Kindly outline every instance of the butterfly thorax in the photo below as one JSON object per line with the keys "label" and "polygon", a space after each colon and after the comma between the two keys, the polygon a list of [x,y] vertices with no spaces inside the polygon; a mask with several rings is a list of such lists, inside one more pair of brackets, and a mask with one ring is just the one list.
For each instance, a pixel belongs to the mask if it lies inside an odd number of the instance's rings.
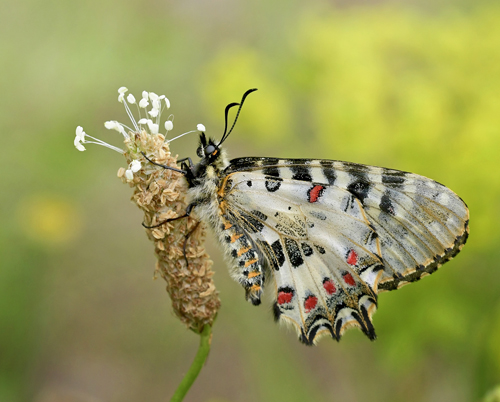
{"label": "butterfly thorax", "polygon": [[[210,223],[213,227],[216,223],[217,210],[218,204],[218,189],[220,182],[221,173],[229,164],[227,159],[225,150],[214,147],[214,151],[210,154],[205,154],[205,148],[199,148],[198,153],[202,158],[198,163],[189,169],[189,173],[186,177],[189,185],[188,196],[189,202],[196,205],[196,214],[203,220]],[[211,139],[209,144],[213,144]]]}

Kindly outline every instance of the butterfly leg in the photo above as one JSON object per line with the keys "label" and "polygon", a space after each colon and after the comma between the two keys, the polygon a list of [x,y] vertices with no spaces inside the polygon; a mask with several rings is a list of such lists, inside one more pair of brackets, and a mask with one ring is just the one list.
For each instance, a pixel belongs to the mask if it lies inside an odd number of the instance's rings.
{"label": "butterfly leg", "polygon": [[192,233],[197,229],[200,223],[201,222],[197,222],[197,223],[193,229],[185,236],[185,238],[183,246],[183,255],[185,259],[186,263],[187,268],[189,265],[187,257],[186,250],[187,242]]}
{"label": "butterfly leg", "polygon": [[187,158],[184,158],[177,160],[177,163],[182,163],[186,161],[189,161],[188,166],[191,167],[194,165],[190,157],[185,157]]}
{"label": "butterfly leg", "polygon": [[143,221],[142,226],[148,229],[159,227],[164,224],[170,222],[188,217],[189,217],[194,207],[195,207],[199,204],[195,202],[189,204],[184,215],[179,216],[174,218],[167,219],[155,225],[148,226]]}
{"label": "butterfly leg", "polygon": [[148,158],[145,153],[141,151],[141,153],[144,157],[146,159],[151,163],[157,166],[164,167],[162,168],[166,169],[181,173],[185,175],[187,174],[187,171],[185,170],[175,168],[165,165],[157,163]]}

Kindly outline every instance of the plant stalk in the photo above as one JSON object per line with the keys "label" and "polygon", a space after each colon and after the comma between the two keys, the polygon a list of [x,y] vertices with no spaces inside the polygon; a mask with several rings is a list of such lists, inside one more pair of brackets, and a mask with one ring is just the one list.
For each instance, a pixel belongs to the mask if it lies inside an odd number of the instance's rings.
{"label": "plant stalk", "polygon": [[179,385],[170,402],[181,402],[189,390],[199,374],[209,354],[211,343],[211,326],[207,324],[203,328],[202,332],[200,334],[200,344],[196,355],[188,371]]}

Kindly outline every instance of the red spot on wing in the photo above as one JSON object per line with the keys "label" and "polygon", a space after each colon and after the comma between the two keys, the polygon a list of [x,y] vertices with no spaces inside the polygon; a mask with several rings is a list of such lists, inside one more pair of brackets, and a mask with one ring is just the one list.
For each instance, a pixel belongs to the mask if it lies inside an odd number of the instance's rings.
{"label": "red spot on wing", "polygon": [[304,303],[305,311],[307,313],[308,313],[316,307],[318,299],[314,296],[308,296]]}
{"label": "red spot on wing", "polygon": [[343,280],[344,278],[345,283],[351,286],[355,286],[356,284],[355,280],[354,279],[350,273],[347,273],[343,275]]}
{"label": "red spot on wing", "polygon": [[348,260],[346,260],[349,265],[356,265],[358,257],[357,253],[353,250],[351,250],[348,254],[347,259]]}
{"label": "red spot on wing", "polygon": [[323,286],[327,293],[330,295],[334,294],[336,292],[336,288],[332,280],[330,279],[331,280],[326,280],[323,284]]}
{"label": "red spot on wing", "polygon": [[325,188],[324,186],[318,185],[313,186],[308,192],[308,201],[311,203],[313,203],[317,201],[322,195],[323,191]]}
{"label": "red spot on wing", "polygon": [[278,296],[277,301],[279,305],[287,303],[290,303],[293,297],[293,293],[289,292],[280,291],[278,294]]}

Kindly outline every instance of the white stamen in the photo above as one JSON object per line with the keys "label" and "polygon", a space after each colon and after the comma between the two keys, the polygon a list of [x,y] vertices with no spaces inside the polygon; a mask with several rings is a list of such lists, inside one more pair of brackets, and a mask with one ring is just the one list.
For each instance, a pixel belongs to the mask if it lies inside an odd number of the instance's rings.
{"label": "white stamen", "polygon": [[124,152],[122,149],[118,148],[107,143],[103,141],[86,134],[86,136],[94,140],[95,141],[84,141],[84,143],[89,144],[94,144],[103,146],[113,150],[121,154],[125,153]]}
{"label": "white stamen", "polygon": [[150,120],[149,119],[147,123],[149,128],[151,134],[158,134],[159,130],[159,125],[154,123]]}
{"label": "white stamen", "polygon": [[148,119],[144,118],[143,118],[139,120],[138,123],[139,125],[143,125],[147,123]]}
{"label": "white stamen", "polygon": [[81,151],[85,151],[87,149],[81,144],[81,140],[77,135],[74,140],[74,144],[77,150]]}
{"label": "white stamen", "polygon": [[76,130],[76,137],[80,138],[81,141],[83,141],[85,140],[85,136],[86,134],[81,126],[78,126]]}
{"label": "white stamen", "polygon": [[[128,102],[123,102],[128,116],[129,116],[129,118],[133,124],[135,131],[139,131],[139,128],[131,111],[127,103]],[[125,132],[126,138],[128,138],[128,134],[127,136]],[[134,100],[135,102],[135,97]],[[130,131],[132,131],[131,129]]]}
{"label": "white stamen", "polygon": [[171,108],[170,107],[170,103],[169,99],[165,97],[165,101],[167,109]]}
{"label": "white stamen", "polygon": [[135,173],[141,169],[141,162],[138,160],[133,160],[130,165],[130,170]]}
{"label": "white stamen", "polygon": [[134,179],[132,170],[128,169],[125,172],[125,177],[130,181]]}
{"label": "white stamen", "polygon": [[158,95],[156,93],[152,92],[150,92],[149,95],[149,99],[152,101],[154,101],[158,99]]}
{"label": "white stamen", "polygon": [[119,88],[118,91],[119,94],[123,94],[127,92],[128,90],[128,88],[123,86]]}
{"label": "white stamen", "polygon": [[142,108],[146,108],[149,104],[148,100],[146,98],[142,98],[140,102],[139,103],[139,107]]}
{"label": "white stamen", "polygon": [[166,130],[167,131],[171,131],[173,128],[173,122],[169,120],[167,120],[164,125]]}
{"label": "white stamen", "polygon": [[193,130],[182,134],[167,141],[167,143],[169,143],[175,140],[188,134],[198,132],[195,130]]}
{"label": "white stamen", "polygon": [[122,125],[116,121],[108,121],[104,124],[106,128],[110,130],[112,129],[117,131],[121,133],[125,138],[129,138],[129,137]]}
{"label": "white stamen", "polygon": [[201,132],[205,132],[206,130],[205,126],[202,124],[197,124],[197,130]]}
{"label": "white stamen", "polygon": [[[74,140],[74,144],[78,151],[84,151],[87,149],[82,144],[95,144],[99,145],[104,146],[117,152],[123,154],[123,150],[106,143],[89,135],[84,132],[82,127],[78,126],[76,130],[76,135]],[[95,141],[90,141],[86,140],[86,137],[93,139]]]}
{"label": "white stamen", "polygon": [[127,97],[127,101],[131,104],[135,104],[136,102],[136,101],[135,97],[131,94],[130,93]]}
{"label": "white stamen", "polygon": [[151,117],[157,117],[159,113],[159,110],[155,108],[151,109],[148,113]]}

